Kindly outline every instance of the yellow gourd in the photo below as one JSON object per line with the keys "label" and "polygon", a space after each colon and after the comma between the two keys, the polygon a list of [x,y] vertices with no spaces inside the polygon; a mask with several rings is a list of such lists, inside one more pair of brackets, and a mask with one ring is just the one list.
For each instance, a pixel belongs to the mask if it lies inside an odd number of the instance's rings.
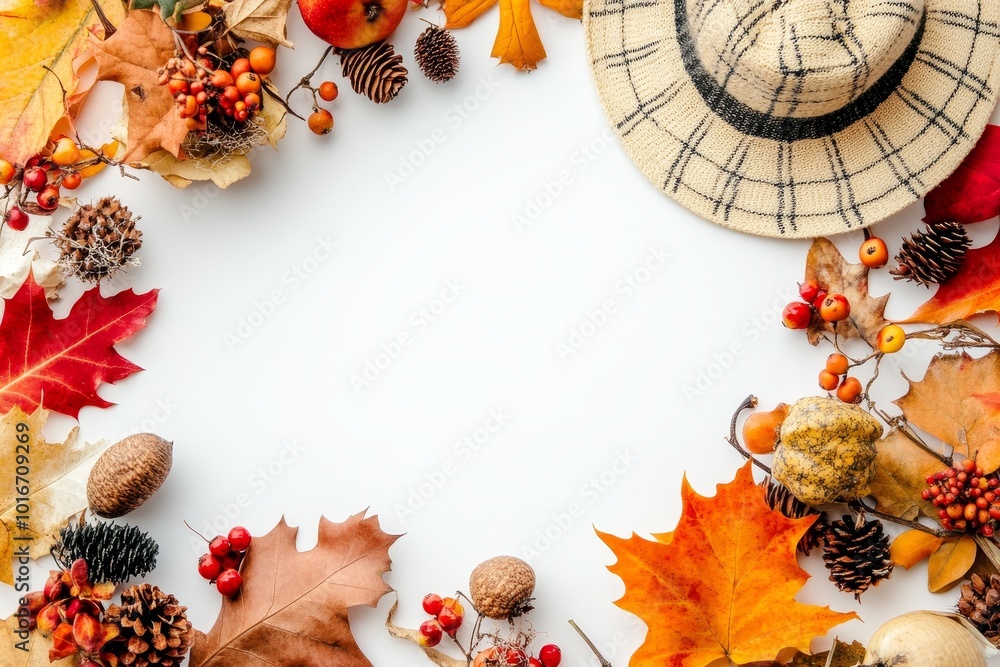
{"label": "yellow gourd", "polygon": [[875,473],[875,444],[883,433],[882,425],[860,407],[830,398],[812,397],[801,399],[793,404],[781,426],[772,466],[773,477],[787,487],[796,498],[810,505],[820,505],[833,502],[854,500],[870,493],[870,485]]}

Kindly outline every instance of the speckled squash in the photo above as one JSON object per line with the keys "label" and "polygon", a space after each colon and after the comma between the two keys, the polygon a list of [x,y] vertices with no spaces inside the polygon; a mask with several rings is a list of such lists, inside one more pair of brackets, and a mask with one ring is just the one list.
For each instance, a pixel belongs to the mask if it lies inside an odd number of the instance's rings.
{"label": "speckled squash", "polygon": [[876,444],[883,432],[881,424],[858,406],[832,398],[813,397],[801,399],[793,404],[779,431],[779,438],[772,464],[773,477],[787,487],[796,498],[810,505],[820,505],[833,502],[854,500],[870,493],[870,485],[875,473]]}

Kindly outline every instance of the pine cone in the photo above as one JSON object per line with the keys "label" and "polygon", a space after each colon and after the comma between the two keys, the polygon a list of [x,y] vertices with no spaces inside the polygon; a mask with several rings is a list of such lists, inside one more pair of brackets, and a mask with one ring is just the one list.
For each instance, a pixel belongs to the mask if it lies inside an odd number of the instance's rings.
{"label": "pine cone", "polygon": [[393,46],[383,41],[357,49],[340,51],[343,75],[349,78],[353,91],[364,94],[377,103],[384,103],[393,99],[407,82],[407,70],[402,64],[402,56],[394,53]]}
{"label": "pine cone", "polygon": [[141,232],[136,228],[132,213],[115,197],[104,197],[95,204],[84,205],[68,219],[60,233],[49,232],[61,253],[58,261],[68,273],[75,274],[80,280],[95,282],[112,276],[124,267],[137,265],[138,261],[131,256],[141,247]]}
{"label": "pine cone", "polygon": [[961,597],[958,603],[958,612],[964,616],[995,646],[1000,647],[1000,577],[991,574],[989,584],[976,574],[971,574],[971,584],[964,584],[961,589]]}
{"label": "pine cone", "polygon": [[822,543],[823,535],[828,527],[826,512],[820,512],[799,500],[784,486],[767,478],[764,483],[766,488],[765,495],[766,502],[772,510],[776,510],[788,518],[795,519],[815,515],[819,517],[802,537],[797,546],[799,551],[808,556],[813,548],[817,547]]}
{"label": "pine cone", "polygon": [[449,31],[444,30],[435,25],[431,25],[417,38],[414,51],[415,60],[423,74],[429,79],[437,83],[446,82],[457,76],[460,58],[457,42]]}
{"label": "pine cone", "polygon": [[908,239],[904,239],[900,252],[895,258],[899,265],[890,271],[896,280],[904,279],[914,281],[927,287],[933,283],[943,283],[955,275],[962,266],[972,240],[967,236],[963,225],[956,222],[929,223],[927,232],[917,231]]}
{"label": "pine cone", "polygon": [[823,557],[826,566],[830,571],[830,578],[841,591],[854,593],[856,599],[860,601],[860,596],[871,586],[877,586],[882,580],[890,577],[893,567],[889,554],[889,540],[883,529],[882,523],[878,520],[864,521],[863,517],[852,517],[846,514],[842,520],[835,521],[829,525],[823,537],[825,543]]}
{"label": "pine cone", "polygon": [[106,612],[106,622],[118,624],[121,633],[117,639],[107,645],[107,649],[119,658],[120,665],[140,667],[155,665],[162,667],[173,667],[181,664],[193,642],[195,631],[186,616],[186,607],[180,605],[173,595],[165,594],[157,587],[144,583],[127,589],[121,594],[122,605],[111,605]]}
{"label": "pine cone", "polygon": [[53,549],[53,556],[67,568],[77,559],[84,558],[90,569],[91,579],[96,582],[111,582],[118,584],[126,581],[132,577],[145,575],[155,568],[158,546],[154,540],[134,526],[105,523],[73,525],[60,529],[60,540]]}

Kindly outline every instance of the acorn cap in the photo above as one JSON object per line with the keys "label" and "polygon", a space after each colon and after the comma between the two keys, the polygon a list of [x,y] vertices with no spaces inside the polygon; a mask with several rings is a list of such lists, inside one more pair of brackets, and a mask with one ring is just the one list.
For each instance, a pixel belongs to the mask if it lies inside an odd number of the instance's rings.
{"label": "acorn cap", "polygon": [[172,466],[172,443],[153,434],[141,433],[126,437],[103,453],[90,472],[87,485],[88,504],[92,512],[100,516],[108,518],[117,518],[134,510],[151,497],[164,481]]}

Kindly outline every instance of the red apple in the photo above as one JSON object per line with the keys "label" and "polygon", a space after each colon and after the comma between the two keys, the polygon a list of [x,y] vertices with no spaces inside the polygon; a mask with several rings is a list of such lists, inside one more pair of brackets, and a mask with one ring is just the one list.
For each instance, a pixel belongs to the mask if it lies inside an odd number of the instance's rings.
{"label": "red apple", "polygon": [[298,5],[304,21],[308,28],[321,39],[340,49],[353,49],[363,47],[380,41],[389,36],[398,26],[407,10],[408,0],[299,0]]}

